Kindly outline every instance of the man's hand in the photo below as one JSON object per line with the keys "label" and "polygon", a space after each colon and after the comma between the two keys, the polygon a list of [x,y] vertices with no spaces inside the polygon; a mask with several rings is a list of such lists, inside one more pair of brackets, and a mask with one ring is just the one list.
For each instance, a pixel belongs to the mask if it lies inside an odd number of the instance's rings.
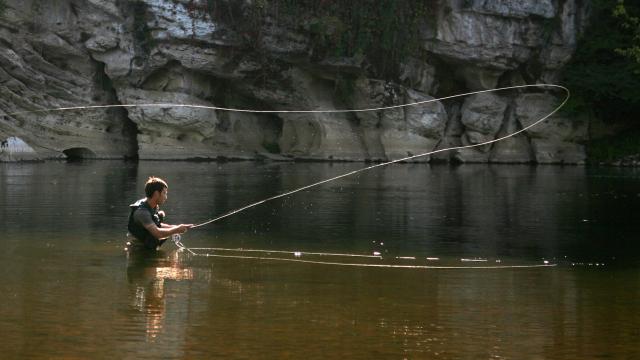
{"label": "man's hand", "polygon": [[181,224],[179,225],[178,225],[176,230],[181,234],[185,233],[186,231],[192,227],[193,227],[193,224]]}

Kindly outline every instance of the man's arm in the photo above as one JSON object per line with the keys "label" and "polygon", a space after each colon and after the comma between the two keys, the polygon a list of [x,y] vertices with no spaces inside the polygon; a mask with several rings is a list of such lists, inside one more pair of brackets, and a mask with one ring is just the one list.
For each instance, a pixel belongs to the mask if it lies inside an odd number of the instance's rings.
{"label": "man's arm", "polygon": [[156,226],[152,219],[150,214],[146,211],[139,209],[134,213],[134,217],[136,221],[143,225],[151,234],[151,235],[157,239],[161,239],[169,237],[174,234],[183,233],[193,226],[192,224],[187,224],[173,225],[161,223],[160,227]]}
{"label": "man's arm", "polygon": [[177,225],[161,224],[162,227],[160,228],[155,225],[152,221],[150,224],[144,224],[144,227],[157,239],[161,239],[169,237],[174,234],[180,234],[184,233],[194,225],[190,224],[183,224]]}

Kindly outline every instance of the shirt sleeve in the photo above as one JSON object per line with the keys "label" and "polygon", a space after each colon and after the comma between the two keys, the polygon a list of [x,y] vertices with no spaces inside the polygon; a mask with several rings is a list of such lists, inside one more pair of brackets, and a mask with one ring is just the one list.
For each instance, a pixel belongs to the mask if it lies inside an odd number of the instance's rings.
{"label": "shirt sleeve", "polygon": [[143,209],[137,209],[134,213],[133,217],[135,221],[146,227],[152,224],[154,224],[152,219],[151,214]]}

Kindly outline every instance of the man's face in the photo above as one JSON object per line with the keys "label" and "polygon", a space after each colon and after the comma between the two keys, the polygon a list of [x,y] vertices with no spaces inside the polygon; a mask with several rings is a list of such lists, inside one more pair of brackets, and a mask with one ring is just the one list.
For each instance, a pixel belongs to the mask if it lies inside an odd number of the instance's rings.
{"label": "man's face", "polygon": [[158,205],[162,205],[167,199],[168,195],[168,188],[163,188],[159,193]]}

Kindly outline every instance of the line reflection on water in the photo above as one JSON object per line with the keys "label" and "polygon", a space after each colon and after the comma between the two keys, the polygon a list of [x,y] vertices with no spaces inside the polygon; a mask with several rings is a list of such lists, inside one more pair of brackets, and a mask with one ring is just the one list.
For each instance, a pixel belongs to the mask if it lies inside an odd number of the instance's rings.
{"label": "line reflection on water", "polygon": [[[200,247],[297,249],[301,256],[285,255],[295,260],[313,259],[302,251],[371,254],[377,252],[390,262],[438,265],[451,260],[471,259],[466,265],[512,264],[509,259],[558,262],[558,267],[530,269],[431,271],[296,264],[292,262],[175,255],[171,244],[156,256],[126,260],[121,249],[130,200],[137,198],[147,177],[158,170],[158,163],[87,162],[83,163],[0,164],[0,227],[3,231],[0,259],[0,354],[5,358],[92,358],[101,353],[116,358],[293,358],[446,358],[640,359],[640,278],[637,235],[639,170],[568,167],[494,166],[398,166],[323,188],[196,232],[188,232],[187,246]],[[204,218],[331,174],[352,170],[354,164],[193,163],[167,163],[164,174],[176,195],[165,208],[177,222]],[[344,262],[379,262],[377,258],[351,257]],[[415,256],[417,260],[393,258]]]}
{"label": "line reflection on water", "polygon": [[[543,260],[539,263],[525,263],[521,261],[516,263],[505,264],[499,259],[495,259],[494,263],[499,265],[490,264],[488,259],[473,258],[475,259],[462,258],[458,260],[450,259],[440,262],[441,258],[429,257],[420,260],[414,256],[397,256],[386,258],[380,255],[351,254],[272,250],[216,248],[188,248],[179,243],[179,251],[183,252],[189,256],[226,258],[244,260],[282,261],[287,262],[333,266],[388,268],[421,269],[508,269],[529,268],[556,267],[557,263],[551,263],[547,260]],[[345,262],[342,258],[365,258],[360,262]],[[421,260],[429,262],[438,261],[439,265],[424,265]],[[262,256],[244,255],[247,253],[262,253]],[[477,265],[478,263],[489,263],[484,265]],[[372,260],[380,260],[374,264]],[[303,255],[308,258],[302,260]],[[293,258],[284,256],[293,256]],[[464,264],[469,263],[474,265]]]}

